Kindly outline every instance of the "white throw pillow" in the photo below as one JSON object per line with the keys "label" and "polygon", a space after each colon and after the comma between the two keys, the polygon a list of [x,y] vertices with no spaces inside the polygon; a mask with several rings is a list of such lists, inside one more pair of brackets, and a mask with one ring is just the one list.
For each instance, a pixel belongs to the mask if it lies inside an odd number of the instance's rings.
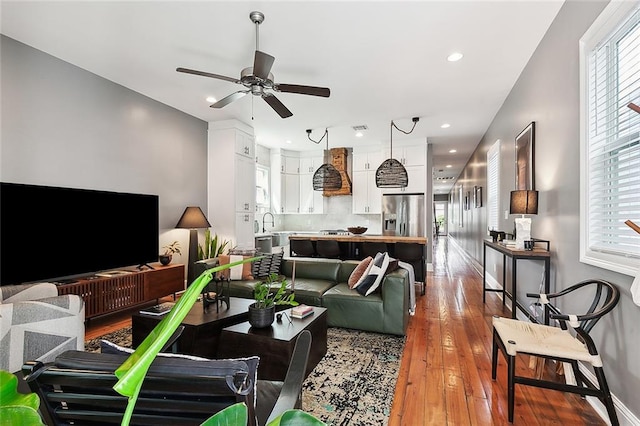
{"label": "white throw pillow", "polygon": [[354,288],[362,295],[367,296],[375,291],[380,285],[389,264],[389,255],[386,253],[377,253],[374,259],[370,264],[368,271],[363,277],[362,281]]}

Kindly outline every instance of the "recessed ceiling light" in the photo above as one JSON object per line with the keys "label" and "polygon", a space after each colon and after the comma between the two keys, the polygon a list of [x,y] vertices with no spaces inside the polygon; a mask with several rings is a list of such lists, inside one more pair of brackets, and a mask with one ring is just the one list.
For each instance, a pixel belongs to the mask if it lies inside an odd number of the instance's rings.
{"label": "recessed ceiling light", "polygon": [[453,166],[449,164],[450,165],[446,165],[446,168],[450,168]]}
{"label": "recessed ceiling light", "polygon": [[449,128],[450,126],[450,124],[449,123],[445,123],[441,125],[441,128]]}
{"label": "recessed ceiling light", "polygon": [[288,144],[291,144],[292,143],[291,140],[286,140],[287,145]]}
{"label": "recessed ceiling light", "polygon": [[464,55],[458,52],[453,52],[455,53],[450,54],[447,58],[448,61],[453,62],[459,61],[463,56]]}
{"label": "recessed ceiling light", "polygon": [[363,133],[358,131],[358,132],[355,133],[355,136],[358,137],[363,137]]}
{"label": "recessed ceiling light", "polygon": [[456,149],[453,149],[449,150],[449,153],[455,153],[458,151]]}
{"label": "recessed ceiling light", "polygon": [[218,101],[217,100],[215,97],[210,96],[206,98],[206,101],[210,103],[214,103]]}

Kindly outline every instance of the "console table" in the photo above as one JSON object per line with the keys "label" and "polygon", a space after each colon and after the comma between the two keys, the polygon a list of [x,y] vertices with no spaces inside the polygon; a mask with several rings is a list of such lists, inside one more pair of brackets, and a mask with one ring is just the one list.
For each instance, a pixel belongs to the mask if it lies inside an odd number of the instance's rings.
{"label": "console table", "polygon": [[[483,304],[486,300],[486,292],[501,292],[503,297],[503,307],[506,303],[505,295],[511,296],[511,317],[516,319],[516,309],[519,307],[532,321],[537,322],[524,306],[517,302],[517,260],[539,260],[543,262],[544,266],[544,292],[549,294],[550,288],[550,258],[549,241],[534,239],[534,243],[541,243],[546,244],[546,247],[534,246],[533,250],[516,249],[509,247],[502,243],[489,240],[484,240],[483,251]],[[502,289],[487,288],[486,283],[486,253],[488,247],[499,252],[503,255],[502,282]],[[512,272],[511,270],[512,295],[506,291],[506,271],[507,257],[511,258]],[[549,325],[549,314],[548,309],[545,305],[544,314],[544,323]]]}
{"label": "console table", "polygon": [[161,298],[184,290],[184,264],[172,264],[165,266],[155,262],[152,269],[140,271],[136,269],[124,268],[125,274],[110,276],[92,276],[78,279],[74,282],[67,284],[58,284],[58,294],[75,294],[81,296],[85,305],[85,318],[89,319],[96,316],[117,312],[134,306],[156,301]]}

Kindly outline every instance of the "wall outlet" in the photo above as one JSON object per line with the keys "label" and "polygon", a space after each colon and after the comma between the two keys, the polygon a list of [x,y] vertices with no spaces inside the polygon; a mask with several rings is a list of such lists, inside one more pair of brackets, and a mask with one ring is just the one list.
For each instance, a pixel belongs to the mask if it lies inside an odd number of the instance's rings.
{"label": "wall outlet", "polygon": [[509,210],[505,210],[504,213],[504,219],[507,220],[509,219]]}

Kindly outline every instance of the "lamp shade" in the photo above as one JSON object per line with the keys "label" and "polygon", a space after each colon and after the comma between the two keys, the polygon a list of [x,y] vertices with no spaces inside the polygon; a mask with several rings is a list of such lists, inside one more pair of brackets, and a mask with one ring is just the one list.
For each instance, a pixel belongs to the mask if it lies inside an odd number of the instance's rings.
{"label": "lamp shade", "polygon": [[392,158],[388,158],[376,169],[375,178],[376,186],[380,188],[402,188],[408,186],[408,175],[406,170],[402,164],[397,160]]}
{"label": "lamp shade", "polygon": [[212,227],[204,214],[200,208],[196,206],[188,206],[184,211],[175,228],[197,229],[198,228],[207,228]]}
{"label": "lamp shade", "polygon": [[538,214],[538,191],[530,190],[516,190],[510,192],[510,214]]}
{"label": "lamp shade", "polygon": [[341,189],[342,185],[342,178],[340,173],[333,165],[326,163],[320,166],[313,175],[313,189],[317,191],[329,190],[333,191]]}

